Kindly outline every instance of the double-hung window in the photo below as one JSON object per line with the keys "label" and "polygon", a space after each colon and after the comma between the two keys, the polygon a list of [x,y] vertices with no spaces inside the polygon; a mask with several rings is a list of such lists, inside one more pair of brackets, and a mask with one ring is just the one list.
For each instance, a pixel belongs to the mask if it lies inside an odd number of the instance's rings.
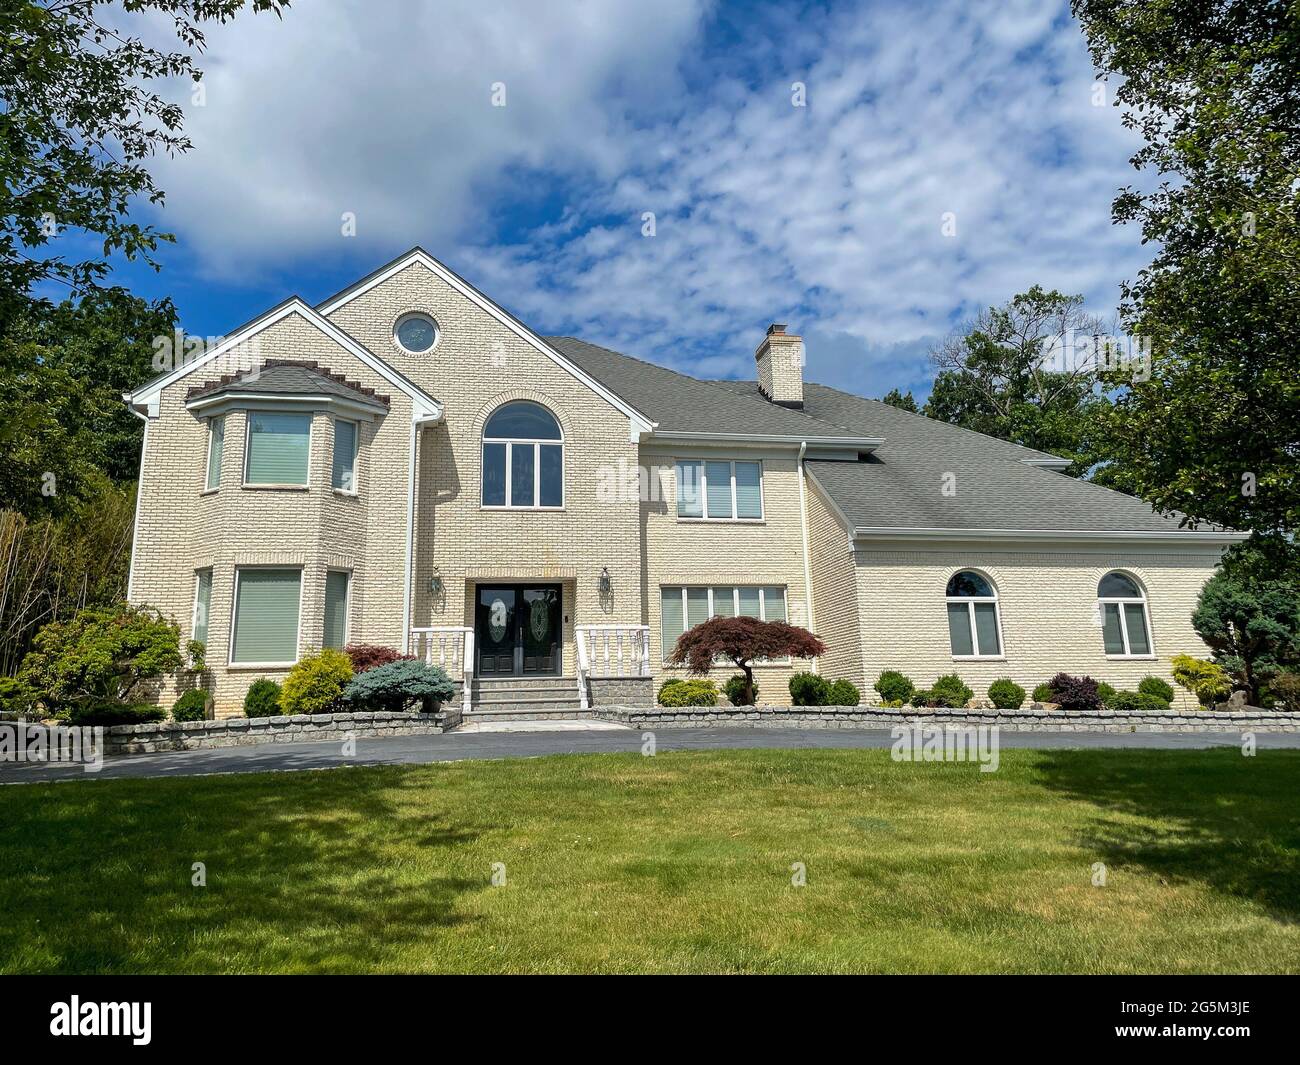
{"label": "double-hung window", "polygon": [[347,644],[350,580],[350,572],[343,570],[331,570],[327,573],[325,592],[325,612],[323,632],[323,647],[340,649]]}
{"label": "double-hung window", "polygon": [[302,577],[301,568],[237,568],[236,579],[231,662],[237,665],[291,665],[298,659],[299,619]]}
{"label": "double-hung window", "polygon": [[355,494],[357,490],[356,475],[356,465],[358,449],[358,423],[335,418],[334,427],[334,443],[331,484],[333,488],[346,493]]}
{"label": "double-hung window", "polygon": [[662,653],[665,659],[670,655],[679,637],[687,630],[713,617],[747,616],[767,621],[786,621],[786,591],[782,586],[662,586],[661,591],[661,619]]}
{"label": "double-hung window", "polygon": [[311,423],[311,415],[304,413],[288,413],[252,410],[248,412],[248,427],[244,483],[248,485],[305,486],[308,482]]}
{"label": "double-hung window", "polygon": [[224,442],[224,416],[219,416],[208,419],[208,437],[207,466],[205,486],[205,491],[215,491],[220,487],[223,446]]}
{"label": "double-hung window", "polygon": [[762,491],[762,464],[756,461],[705,460],[680,460],[676,462],[677,512],[679,518],[707,520],[761,520],[763,516]]}
{"label": "double-hung window", "polygon": [[196,588],[192,630],[192,639],[206,644],[208,637],[213,573],[212,569],[203,569],[196,572]]}

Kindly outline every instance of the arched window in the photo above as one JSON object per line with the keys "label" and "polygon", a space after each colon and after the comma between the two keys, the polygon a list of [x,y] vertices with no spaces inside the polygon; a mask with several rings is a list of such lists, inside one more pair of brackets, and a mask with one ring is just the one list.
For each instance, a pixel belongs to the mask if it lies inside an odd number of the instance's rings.
{"label": "arched window", "polygon": [[488,419],[483,429],[482,502],[483,507],[506,508],[556,509],[563,506],[563,435],[557,419],[542,405],[529,401],[512,401],[501,405]]}
{"label": "arched window", "polygon": [[951,652],[954,658],[999,657],[1002,652],[997,597],[992,584],[982,575],[972,570],[964,570],[955,574],[948,582],[946,593]]}
{"label": "arched window", "polygon": [[1113,571],[1103,576],[1098,585],[1098,606],[1105,653],[1109,656],[1128,657],[1143,657],[1151,655],[1151,643],[1145,593],[1133,577],[1118,571]]}

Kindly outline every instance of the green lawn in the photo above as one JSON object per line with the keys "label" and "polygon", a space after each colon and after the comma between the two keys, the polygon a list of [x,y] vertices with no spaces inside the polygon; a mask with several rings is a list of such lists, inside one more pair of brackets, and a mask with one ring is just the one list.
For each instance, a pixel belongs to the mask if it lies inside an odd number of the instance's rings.
{"label": "green lawn", "polygon": [[[745,751],[610,755],[182,779],[82,782],[0,788],[0,972],[472,971],[989,972],[1300,971],[1300,751],[1145,751],[1051,752],[1003,750],[1001,771],[982,775],[973,765],[897,764],[886,751]],[[207,887],[191,887],[193,862],[206,863]],[[1094,862],[1108,866],[1107,887],[1091,885]],[[507,884],[491,886],[491,866],[504,862]],[[806,865],[807,885],[791,886],[794,862]]]}

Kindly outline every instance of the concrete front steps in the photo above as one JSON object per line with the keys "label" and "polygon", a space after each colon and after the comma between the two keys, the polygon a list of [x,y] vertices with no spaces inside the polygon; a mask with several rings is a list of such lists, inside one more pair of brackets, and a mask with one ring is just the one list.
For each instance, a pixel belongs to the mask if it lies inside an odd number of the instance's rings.
{"label": "concrete front steps", "polygon": [[580,710],[576,677],[546,677],[533,679],[511,678],[474,678],[471,691],[471,710],[463,716],[466,721],[557,720],[597,720],[595,713]]}

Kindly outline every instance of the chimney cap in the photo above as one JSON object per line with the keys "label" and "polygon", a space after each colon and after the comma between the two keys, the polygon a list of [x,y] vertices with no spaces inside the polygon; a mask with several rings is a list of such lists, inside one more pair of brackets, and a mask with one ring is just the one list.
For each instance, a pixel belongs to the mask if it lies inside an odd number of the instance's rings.
{"label": "chimney cap", "polygon": [[786,329],[786,323],[771,323],[767,329],[766,335],[784,334]]}

